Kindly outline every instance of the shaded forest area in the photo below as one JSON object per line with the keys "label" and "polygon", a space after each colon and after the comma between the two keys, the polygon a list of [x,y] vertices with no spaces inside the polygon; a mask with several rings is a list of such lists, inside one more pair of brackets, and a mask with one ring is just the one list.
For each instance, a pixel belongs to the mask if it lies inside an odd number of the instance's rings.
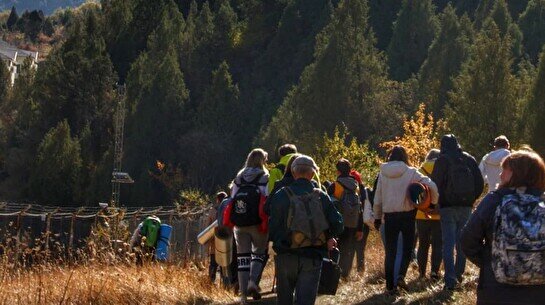
{"label": "shaded forest area", "polygon": [[180,190],[199,190],[207,194],[227,185],[253,146],[261,146],[270,152],[271,161],[276,161],[275,150],[280,143],[293,142],[305,153],[316,154],[338,126],[348,133],[347,144],[354,139],[372,150],[382,151],[381,143],[402,136],[404,121],[415,114],[422,102],[431,113],[430,120],[446,122],[447,129],[458,135],[463,146],[478,158],[490,149],[491,139],[505,133],[515,145],[528,143],[543,154],[545,149],[545,56],[542,50],[545,40],[545,0],[462,0],[458,1],[404,0],[216,0],[212,1],[136,0],[104,0],[98,4],[88,3],[72,12],[64,30],[63,42],[55,47],[36,71],[23,66],[13,88],[8,85],[7,68],[0,69],[0,194],[1,199],[64,205],[92,205],[109,199],[113,155],[114,115],[119,98],[116,84],[126,84],[126,111],[124,168],[137,182],[121,190],[124,204],[166,204],[180,200]]}

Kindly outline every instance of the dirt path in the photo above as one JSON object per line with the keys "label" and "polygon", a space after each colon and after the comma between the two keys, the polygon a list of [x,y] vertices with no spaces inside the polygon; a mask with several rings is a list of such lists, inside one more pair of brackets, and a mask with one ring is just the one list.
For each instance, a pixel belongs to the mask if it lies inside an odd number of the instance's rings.
{"label": "dirt path", "polygon": [[[412,264],[407,275],[409,291],[398,297],[392,297],[384,294],[385,284],[383,277],[383,261],[384,253],[377,235],[373,234],[370,238],[369,246],[366,251],[366,274],[352,274],[349,280],[340,284],[337,296],[319,296],[316,305],[342,305],[347,304],[360,305],[399,304],[397,305],[440,304],[467,305],[476,303],[475,293],[478,270],[472,265],[468,263],[462,290],[454,293],[444,292],[442,281],[436,283],[426,280],[418,280],[416,266]],[[269,265],[264,275],[262,286],[265,292],[270,292],[274,269]],[[266,293],[261,301],[249,303],[251,304],[260,305],[276,305],[276,298],[274,294]],[[239,303],[226,303],[234,305]]]}

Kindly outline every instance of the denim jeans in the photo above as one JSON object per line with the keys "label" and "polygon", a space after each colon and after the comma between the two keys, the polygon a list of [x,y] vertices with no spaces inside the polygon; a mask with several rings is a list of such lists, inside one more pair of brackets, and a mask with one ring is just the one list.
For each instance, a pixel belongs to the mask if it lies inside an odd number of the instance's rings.
{"label": "denim jeans", "polygon": [[[469,218],[471,213],[471,207],[446,207],[440,209],[442,237],[443,239],[443,259],[445,272],[444,276],[445,286],[449,288],[455,288],[457,280],[460,280],[465,270],[466,258],[461,249],[461,246],[459,241],[462,229],[465,225]],[[456,247],[456,261],[454,257],[454,250]]]}
{"label": "denim jeans", "polygon": [[[416,210],[405,212],[384,213],[384,217],[385,221],[384,225],[385,239],[385,268],[386,286],[387,290],[395,289],[400,279],[404,279],[410,262],[414,252],[415,228],[415,222]],[[398,249],[399,233],[401,233],[403,241],[401,265],[397,273],[395,269],[395,263]],[[399,276],[396,281],[397,274]]]}
{"label": "denim jeans", "polygon": [[[275,264],[277,280],[277,304],[282,305],[290,305],[294,304],[301,305],[313,305],[316,299],[320,278],[322,263],[322,258],[318,256],[311,258],[293,254],[283,253],[275,256]],[[294,303],[294,292],[297,301]]]}
{"label": "denim jeans", "polygon": [[[394,283],[397,284],[402,257],[403,246],[403,242],[402,233],[399,233],[398,238],[397,245],[397,249],[394,268]],[[384,247],[386,250],[386,246],[384,224],[382,224],[380,228],[381,239]]]}

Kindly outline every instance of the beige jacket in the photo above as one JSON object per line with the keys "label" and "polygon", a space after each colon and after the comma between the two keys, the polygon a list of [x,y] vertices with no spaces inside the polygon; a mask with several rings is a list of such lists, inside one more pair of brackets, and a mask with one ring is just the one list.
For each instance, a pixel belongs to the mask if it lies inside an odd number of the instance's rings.
{"label": "beige jacket", "polygon": [[422,174],[415,167],[410,167],[403,162],[399,161],[393,161],[381,164],[378,182],[375,193],[373,210],[375,219],[382,219],[383,213],[402,212],[410,211],[415,209],[407,197],[407,188],[412,183],[421,183],[429,186],[432,194],[432,203],[435,204],[438,202],[439,194],[436,184],[428,177]]}

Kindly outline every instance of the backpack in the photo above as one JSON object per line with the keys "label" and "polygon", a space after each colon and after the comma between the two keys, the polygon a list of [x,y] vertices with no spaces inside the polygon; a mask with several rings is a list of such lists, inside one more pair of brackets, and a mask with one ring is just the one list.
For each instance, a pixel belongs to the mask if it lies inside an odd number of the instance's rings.
{"label": "backpack", "polygon": [[232,202],[232,209],[230,215],[230,220],[232,224],[239,227],[243,227],[257,225],[261,224],[262,220],[260,216],[260,206],[264,197],[259,190],[259,186],[267,185],[258,183],[264,173],[260,173],[254,180],[248,182],[241,177],[241,183],[238,191],[234,196]]}
{"label": "backpack", "polygon": [[141,231],[140,230],[141,235],[146,237],[145,246],[150,247],[155,247],[157,243],[159,235],[160,225],[161,227],[161,221],[158,217],[154,216],[148,216],[143,222],[142,226]]}
{"label": "backpack", "polygon": [[445,197],[448,203],[454,203],[466,206],[468,205],[472,205],[475,200],[475,179],[471,170],[462,157],[455,159],[451,157],[447,157],[449,165],[447,175],[447,183],[445,191]]}
{"label": "backpack", "polygon": [[315,189],[310,193],[298,196],[292,191],[290,187],[283,187],[290,201],[289,211],[288,209],[287,227],[291,240],[291,248],[299,248],[315,246],[315,247],[324,246],[327,244],[326,232],[330,228],[322,206],[321,193],[319,189]]}
{"label": "backpack", "polygon": [[516,193],[503,196],[501,204],[496,209],[494,221],[492,244],[492,267],[496,280],[500,283],[515,285],[545,285],[545,208],[544,197],[538,197],[533,195]]}
{"label": "backpack", "polygon": [[352,190],[346,187],[341,183],[338,180],[335,184],[335,188],[341,188],[343,191],[338,201],[338,206],[341,213],[343,217],[344,222],[344,226],[350,228],[355,228],[358,226],[361,209],[361,203],[359,195],[359,187],[354,190]]}

